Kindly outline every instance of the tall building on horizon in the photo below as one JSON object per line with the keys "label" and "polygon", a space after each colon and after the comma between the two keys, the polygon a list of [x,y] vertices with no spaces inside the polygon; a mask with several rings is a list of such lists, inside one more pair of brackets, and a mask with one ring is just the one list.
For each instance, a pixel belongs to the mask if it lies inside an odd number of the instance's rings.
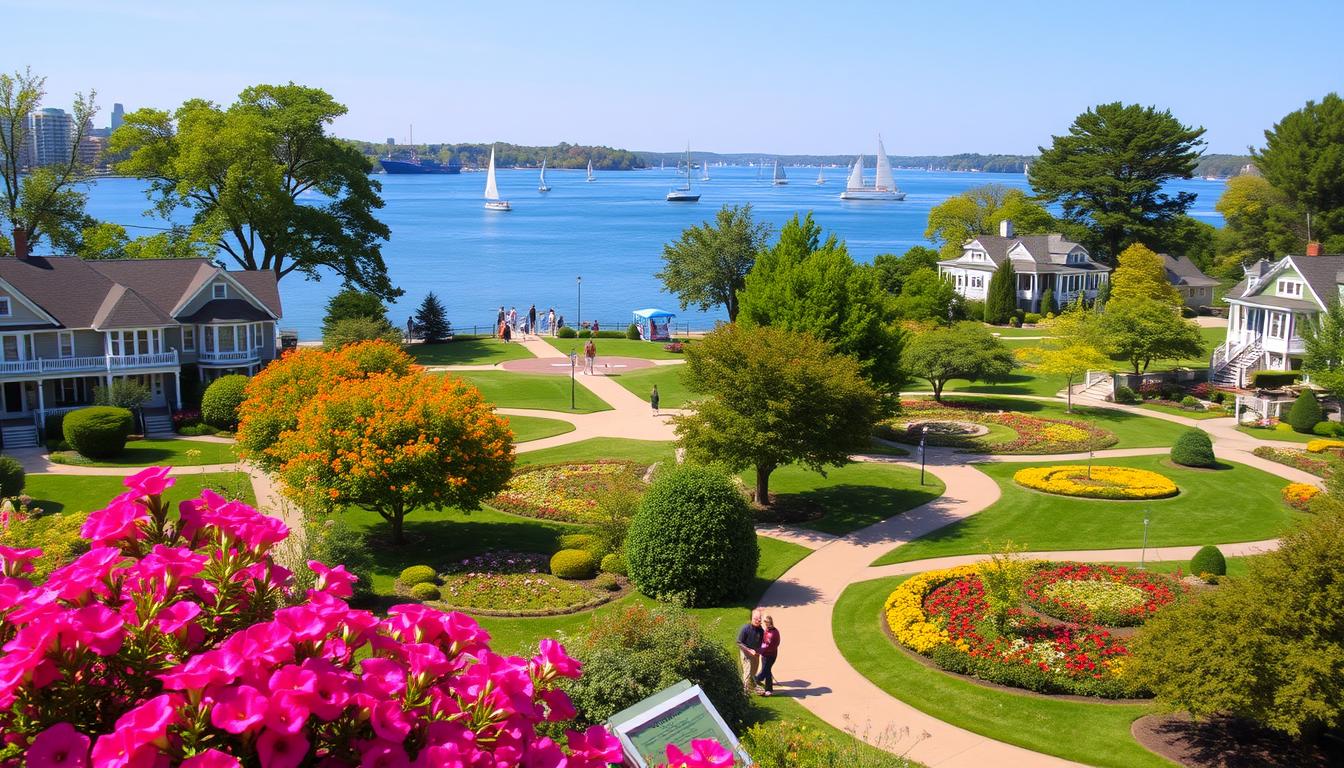
{"label": "tall building on horizon", "polygon": [[30,118],[28,141],[31,148],[28,154],[32,165],[41,166],[61,164],[69,162],[74,132],[73,117],[60,108],[43,108],[33,113]]}
{"label": "tall building on horizon", "polygon": [[111,114],[110,131],[114,132],[123,124],[124,118],[124,109],[122,103],[114,103]]}

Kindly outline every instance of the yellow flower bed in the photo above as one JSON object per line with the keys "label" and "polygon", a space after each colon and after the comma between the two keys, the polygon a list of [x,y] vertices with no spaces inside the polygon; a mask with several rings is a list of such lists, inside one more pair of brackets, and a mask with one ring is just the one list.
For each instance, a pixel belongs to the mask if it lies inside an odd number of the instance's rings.
{"label": "yellow flower bed", "polygon": [[1309,441],[1306,445],[1306,451],[1313,453],[1319,453],[1329,450],[1340,449],[1344,449],[1344,441],[1331,439],[1318,439]]}
{"label": "yellow flower bed", "polygon": [[1022,469],[1014,474],[1014,481],[1025,487],[1053,494],[1090,498],[1127,500],[1164,498],[1176,495],[1179,490],[1172,480],[1158,473],[1136,468],[1110,466],[1093,466],[1089,475],[1087,467],[1082,465],[1058,465]]}
{"label": "yellow flower bed", "polygon": [[933,589],[944,582],[976,573],[979,567],[973,564],[921,573],[905,581],[890,594],[884,606],[887,622],[897,641],[919,653],[926,654],[938,645],[950,641],[946,631],[936,622],[930,621],[923,608],[924,597]]}
{"label": "yellow flower bed", "polygon": [[1043,433],[1045,437],[1054,442],[1067,443],[1081,442],[1087,440],[1089,436],[1088,432],[1078,427],[1069,424],[1059,423],[1054,423],[1044,429]]}
{"label": "yellow flower bed", "polygon": [[1311,500],[1320,493],[1320,488],[1311,484],[1299,483],[1291,483],[1282,489],[1281,493],[1285,502],[1294,508],[1303,511],[1309,510]]}

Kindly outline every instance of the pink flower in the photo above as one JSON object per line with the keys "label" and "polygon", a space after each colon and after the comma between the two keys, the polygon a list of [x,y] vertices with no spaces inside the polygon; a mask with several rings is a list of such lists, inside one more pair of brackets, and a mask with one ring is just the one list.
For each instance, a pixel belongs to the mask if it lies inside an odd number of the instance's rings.
{"label": "pink flower", "polygon": [[267,699],[254,687],[246,685],[240,685],[223,689],[213,694],[214,705],[211,709],[211,721],[215,726],[233,734],[241,734],[259,727],[268,707]]}
{"label": "pink flower", "polygon": [[574,718],[577,714],[568,695],[564,691],[557,689],[542,690],[539,695],[547,707],[546,720],[550,722],[563,722]]}
{"label": "pink flower", "polygon": [[365,691],[381,699],[399,697],[405,692],[406,680],[405,670],[397,663],[389,659],[375,657],[364,659],[361,664],[362,681]]}
{"label": "pink flower", "polygon": [[202,690],[211,685],[231,684],[237,675],[239,659],[221,649],[191,657],[183,664],[159,676],[167,690],[195,691]]}
{"label": "pink flower", "polygon": [[668,762],[665,768],[732,768],[734,761],[733,753],[712,739],[693,739],[691,743],[691,753],[683,753],[676,745],[670,744],[667,747]]}
{"label": "pink flower", "polygon": [[[70,602],[81,602],[91,591],[106,595],[106,587],[103,583],[123,561],[123,554],[117,548],[100,546],[90,550],[71,563],[52,572],[43,586],[44,590],[58,598]],[[18,618],[10,617],[18,623]]]}
{"label": "pink flower", "polygon": [[370,723],[379,738],[392,742],[399,742],[404,741],[413,724],[411,719],[404,711],[400,698],[378,702],[372,709]]}
{"label": "pink flower", "polygon": [[32,561],[41,556],[44,552],[39,548],[14,548],[6,546],[0,546],[0,571],[3,575],[12,577],[33,571]]}
{"label": "pink flower", "polygon": [[307,754],[310,744],[307,738],[300,734],[287,734],[268,729],[262,733],[257,742],[257,749],[262,768],[296,768],[304,759]]}
{"label": "pink flower", "polygon": [[310,569],[316,576],[315,591],[327,591],[336,597],[349,598],[353,596],[353,584],[358,581],[357,577],[347,571],[343,565],[339,565],[334,568],[329,567],[318,561],[311,560],[306,563]]}
{"label": "pink flower", "polygon": [[91,513],[81,528],[81,536],[89,540],[94,546],[139,539],[143,534],[141,523],[149,519],[147,508],[136,501],[130,492],[116,498],[105,508]]}
{"label": "pink flower", "polygon": [[550,638],[543,638],[539,644],[539,654],[532,660],[536,667],[543,671],[548,671],[562,677],[571,678],[579,678],[582,664],[568,656],[561,644]]}
{"label": "pink flower", "polygon": [[409,768],[410,761],[403,747],[398,743],[376,739],[364,744],[361,748],[360,768]]}
{"label": "pink flower", "polygon": [[149,467],[124,479],[123,484],[139,496],[159,496],[176,482],[169,475],[172,470],[168,467]]}
{"label": "pink flower", "polygon": [[120,615],[101,604],[94,603],[67,614],[69,625],[76,641],[88,648],[99,656],[109,656],[117,652],[122,646],[125,633],[125,626]]}
{"label": "pink flower", "polygon": [[238,768],[241,764],[237,758],[223,752],[213,749],[208,749],[187,759],[180,764],[180,768]]}
{"label": "pink flower", "polygon": [[180,601],[159,612],[156,622],[160,630],[165,634],[173,634],[194,620],[202,611],[200,605],[194,602],[186,601]]}
{"label": "pink flower", "polygon": [[[569,732],[567,739],[570,751],[575,757],[591,761],[599,765],[623,762],[623,753],[620,741],[604,727],[595,724],[582,733]],[[729,758],[728,767],[732,767],[732,755],[728,752]]]}
{"label": "pink flower", "polygon": [[26,765],[30,768],[82,768],[89,765],[90,738],[80,733],[69,723],[62,722],[54,725],[37,734],[26,752]]}

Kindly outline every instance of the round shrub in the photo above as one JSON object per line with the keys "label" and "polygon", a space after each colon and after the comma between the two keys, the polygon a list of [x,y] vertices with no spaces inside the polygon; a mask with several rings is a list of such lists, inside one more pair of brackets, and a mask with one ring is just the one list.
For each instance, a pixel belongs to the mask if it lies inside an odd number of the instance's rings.
{"label": "round shrub", "polygon": [[680,602],[691,607],[718,606],[741,595],[753,583],[760,555],[749,506],[727,474],[704,466],[684,465],[665,469],[648,489],[631,524],[625,545],[630,577],[643,593],[656,599]]}
{"label": "round shrub", "polygon": [[628,566],[625,557],[618,553],[611,553],[604,556],[600,563],[600,570],[606,573],[615,574],[624,576],[628,575]]}
{"label": "round shrub", "polygon": [[605,591],[616,591],[620,589],[619,583],[615,575],[610,573],[601,573],[593,580],[593,586],[597,589]]}
{"label": "round shrub", "polygon": [[562,326],[557,333],[558,338],[562,338],[571,339],[576,338],[577,334],[576,330],[574,328],[567,326]]}
{"label": "round shrub", "polygon": [[636,323],[631,323],[627,328],[625,332],[625,338],[632,340],[640,340],[641,338],[639,327]]}
{"label": "round shrub", "polygon": [[1325,418],[1314,391],[1305,388],[1294,402],[1290,409],[1286,420],[1297,433],[1311,434],[1314,426]]}
{"label": "round shrub", "polygon": [[1180,401],[1182,407],[1186,409],[1202,409],[1202,404],[1197,398],[1187,395]]}
{"label": "round shrub", "polygon": [[405,568],[401,573],[397,579],[405,586],[412,587],[424,583],[433,583],[437,578],[437,573],[433,567],[426,565],[416,565]]}
{"label": "round shrub", "polygon": [[552,574],[563,579],[589,579],[597,572],[598,561],[592,552],[580,549],[562,549],[553,555],[550,561],[550,569]]}
{"label": "round shrub", "polygon": [[1042,322],[1042,317],[1039,313],[1027,312],[1024,317],[1024,323],[1029,324],[1036,324]]}
{"label": "round shrub", "polygon": [[1017,328],[1021,326],[1021,321],[1016,317],[1010,318],[1008,323],[1010,327]]}
{"label": "round shrub", "polygon": [[221,377],[210,383],[203,396],[200,410],[202,418],[205,422],[218,428],[231,430],[236,428],[238,420],[238,410],[245,397],[244,391],[249,380],[246,375],[234,374]]}
{"label": "round shrub", "polygon": [[133,414],[127,409],[108,406],[94,406],[69,412],[63,422],[64,440],[80,454],[91,459],[113,458],[122,452],[135,424]]}
{"label": "round shrub", "polygon": [[1121,386],[1115,389],[1114,398],[1115,402],[1123,404],[1136,404],[1140,399],[1134,390],[1126,386]]}
{"label": "round shrub", "polygon": [[1216,461],[1211,440],[1206,432],[1196,429],[1190,429],[1180,435],[1171,449],[1170,457],[1173,462],[1182,466],[1199,467],[1211,467],[1216,466]]}
{"label": "round shrub", "polygon": [[21,463],[13,457],[0,455],[0,498],[11,498],[21,494],[25,485],[25,471]]}
{"label": "round shrub", "polygon": [[1226,561],[1224,556],[1216,546],[1206,545],[1200,549],[1190,561],[1190,573],[1196,575],[1211,574],[1217,576],[1226,576]]}
{"label": "round shrub", "polygon": [[426,582],[422,582],[414,585],[410,591],[411,596],[417,600],[424,602],[427,601],[435,601],[441,599],[441,590],[434,584]]}
{"label": "round shrub", "polygon": [[587,551],[593,554],[595,558],[601,558],[605,553],[603,544],[599,538],[591,534],[565,534],[557,538],[557,550],[573,549]]}

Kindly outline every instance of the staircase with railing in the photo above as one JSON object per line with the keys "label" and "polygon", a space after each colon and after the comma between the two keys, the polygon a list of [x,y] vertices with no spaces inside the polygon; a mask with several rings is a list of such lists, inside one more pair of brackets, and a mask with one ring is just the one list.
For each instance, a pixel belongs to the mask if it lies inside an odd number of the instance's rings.
{"label": "staircase with railing", "polygon": [[1256,367],[1265,355],[1259,340],[1252,340],[1241,344],[1233,345],[1229,342],[1216,348],[1211,358],[1210,373],[1210,381],[1216,386],[1239,388],[1245,386],[1245,372]]}

